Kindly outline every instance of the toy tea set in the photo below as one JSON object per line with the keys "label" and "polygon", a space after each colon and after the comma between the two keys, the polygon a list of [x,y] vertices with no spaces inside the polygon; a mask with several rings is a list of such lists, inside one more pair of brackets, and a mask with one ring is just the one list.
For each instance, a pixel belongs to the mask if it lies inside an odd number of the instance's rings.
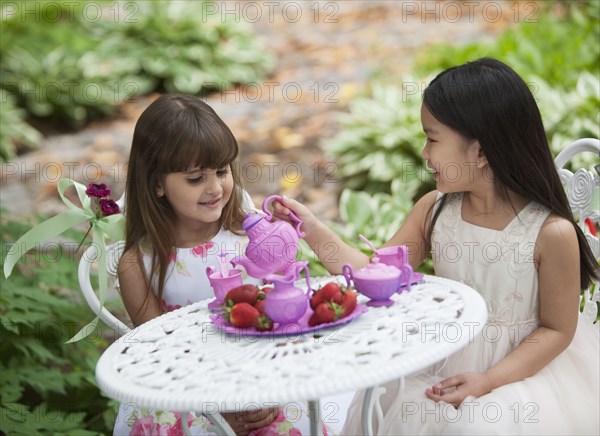
{"label": "toy tea set", "polygon": [[[285,221],[272,221],[273,217],[267,206],[274,200],[282,200],[281,196],[273,195],[266,198],[262,206],[265,215],[248,212],[242,226],[249,239],[244,255],[235,257],[228,263],[225,253],[219,257],[220,271],[211,266],[207,267],[206,274],[217,298],[209,304],[209,309],[218,314],[212,317],[214,325],[224,330],[232,332],[240,332],[228,323],[223,313],[226,295],[231,289],[242,287],[242,270],[236,267],[241,264],[250,276],[272,283],[273,287],[264,297],[264,314],[276,325],[272,333],[282,331],[292,325],[299,329],[296,333],[306,332],[315,329],[307,323],[312,312],[311,305],[311,297],[310,274],[307,261],[296,261],[298,246],[298,239],[304,236],[300,229],[302,222],[292,211],[289,215],[293,225]],[[350,264],[343,265],[342,272],[348,288],[354,285],[355,290],[371,299],[366,304],[373,307],[389,306],[395,303],[389,298],[397,292],[409,291],[412,283],[421,278],[414,274],[407,260],[407,250],[405,246],[388,247],[376,250],[361,234],[361,239],[373,249],[376,255],[368,266],[355,271]],[[349,321],[367,310],[361,303],[349,314],[326,325],[330,326]],[[243,329],[245,334],[263,334],[253,328]],[[304,270],[306,286],[299,281],[300,273]],[[228,267],[230,262],[234,268]]]}

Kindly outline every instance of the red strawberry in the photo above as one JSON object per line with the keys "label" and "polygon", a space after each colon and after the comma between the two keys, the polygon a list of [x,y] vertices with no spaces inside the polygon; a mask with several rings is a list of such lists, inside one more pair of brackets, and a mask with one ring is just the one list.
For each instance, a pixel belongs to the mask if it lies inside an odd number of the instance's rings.
{"label": "red strawberry", "polygon": [[257,318],[254,324],[254,328],[255,327],[257,331],[269,331],[273,329],[273,324],[272,320],[265,315],[261,313]]}
{"label": "red strawberry", "polygon": [[245,302],[234,304],[229,313],[229,321],[234,327],[243,328],[250,327],[254,325],[260,315],[257,309],[251,305]]}
{"label": "red strawberry", "polygon": [[322,287],[318,290],[314,291],[312,296],[310,300],[310,306],[314,311],[321,303],[328,302],[333,302],[339,305],[342,301],[342,291],[340,285],[336,282],[329,282]]}
{"label": "red strawberry", "polygon": [[265,313],[264,307],[265,305],[265,301],[267,300],[261,299],[259,300],[258,300],[254,306],[259,312],[262,315],[266,314]]}
{"label": "red strawberry", "polygon": [[309,319],[308,323],[311,327],[316,325],[333,322],[337,320],[343,315],[344,309],[339,305],[335,303],[331,302],[326,302],[318,305],[314,312]]}
{"label": "red strawberry", "polygon": [[342,301],[342,291],[340,285],[336,282],[329,282],[321,288],[322,297],[324,302],[328,302],[331,301],[339,305]]}
{"label": "red strawberry", "polygon": [[348,316],[353,312],[357,305],[357,298],[356,294],[350,289],[346,289],[343,293],[343,298],[341,304],[341,306],[344,310],[342,318]]}
{"label": "red strawberry", "polygon": [[318,305],[324,302],[323,297],[323,293],[322,295],[321,289],[317,290],[314,290],[312,295],[310,299],[310,305],[311,309],[315,310]]}
{"label": "red strawberry", "polygon": [[231,307],[236,304],[244,302],[251,305],[255,304],[258,299],[259,292],[259,288],[257,286],[249,284],[243,284],[228,291],[225,297],[226,306],[227,305]]}

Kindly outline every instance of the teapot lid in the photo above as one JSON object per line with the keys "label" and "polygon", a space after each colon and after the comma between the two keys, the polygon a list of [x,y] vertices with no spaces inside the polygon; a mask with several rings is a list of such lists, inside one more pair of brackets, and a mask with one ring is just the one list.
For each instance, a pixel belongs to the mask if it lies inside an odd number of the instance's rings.
{"label": "teapot lid", "polygon": [[377,280],[381,280],[394,279],[398,278],[401,274],[401,270],[391,265],[387,265],[379,262],[379,258],[374,256],[370,264],[358,270],[354,275],[355,276],[360,279]]}
{"label": "teapot lid", "polygon": [[259,214],[255,213],[246,212],[246,218],[242,224],[242,229],[246,232],[256,225],[257,223],[263,219],[263,216]]}

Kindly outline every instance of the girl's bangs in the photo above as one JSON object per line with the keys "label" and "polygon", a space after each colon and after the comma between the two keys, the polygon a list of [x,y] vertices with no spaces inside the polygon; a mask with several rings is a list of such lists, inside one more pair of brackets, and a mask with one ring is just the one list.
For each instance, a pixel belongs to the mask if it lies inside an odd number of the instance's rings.
{"label": "girl's bangs", "polygon": [[169,151],[170,156],[167,156],[164,162],[165,167],[162,173],[183,172],[198,168],[220,169],[230,164],[236,159],[238,152],[238,145],[233,135],[228,128],[221,126],[205,126],[201,130],[198,125],[194,125],[195,128],[189,128],[184,131],[180,131],[175,137]]}

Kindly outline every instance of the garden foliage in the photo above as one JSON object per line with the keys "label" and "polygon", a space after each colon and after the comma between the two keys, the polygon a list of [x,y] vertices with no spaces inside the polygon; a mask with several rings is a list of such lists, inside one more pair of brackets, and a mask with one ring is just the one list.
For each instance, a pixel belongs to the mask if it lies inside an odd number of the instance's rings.
{"label": "garden foliage", "polygon": [[0,88],[0,161],[7,161],[11,159],[15,156],[15,151],[14,144],[17,143],[22,146],[29,147],[34,147],[42,137],[39,132],[24,121],[25,111],[15,105],[14,96],[10,95],[6,90]]}
{"label": "garden foliage", "polygon": [[[224,89],[234,85],[258,80],[271,68],[272,58],[262,47],[244,22],[233,17],[207,13],[208,1],[94,2],[91,8],[89,2],[77,1],[3,2],[3,14],[11,13],[2,19],[2,44],[0,50],[0,87],[31,117],[46,119],[64,126],[79,127],[91,119],[110,114],[122,102],[153,91],[199,94]],[[21,142],[23,138],[18,136],[2,136],[0,148],[2,156],[10,156],[16,142]]]}
{"label": "garden foliage", "polygon": [[[112,401],[101,395],[94,378],[94,369],[101,352],[108,343],[99,333],[74,344],[65,344],[89,319],[90,309],[79,300],[79,291],[73,289],[77,283],[77,265],[76,260],[55,249],[59,244],[51,244],[48,249],[33,252],[25,257],[12,274],[10,281],[0,276],[0,312],[1,316],[0,329],[0,433],[8,435],[34,435],[39,434],[90,435],[111,433],[114,420]],[[3,247],[7,247],[7,242],[15,240],[29,229],[28,225],[0,217],[3,230]],[[77,234],[74,239],[81,238],[82,234]],[[3,261],[6,253],[2,252],[1,257]]]}

